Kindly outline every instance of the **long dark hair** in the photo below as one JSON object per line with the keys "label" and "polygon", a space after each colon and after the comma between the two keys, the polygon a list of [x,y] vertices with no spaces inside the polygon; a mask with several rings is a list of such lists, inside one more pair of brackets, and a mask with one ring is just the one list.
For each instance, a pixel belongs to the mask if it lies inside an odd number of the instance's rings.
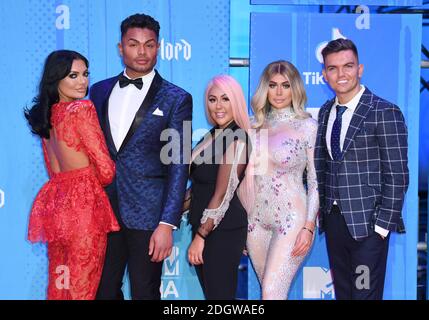
{"label": "long dark hair", "polygon": [[50,137],[49,131],[52,127],[50,119],[51,117],[51,106],[59,101],[58,87],[60,80],[64,79],[70,72],[74,60],[82,60],[86,64],[87,68],[89,64],[87,59],[78,52],[69,50],[58,50],[50,53],[45,62],[41,80],[38,89],[38,94],[33,100],[33,105],[30,109],[26,108],[24,110],[24,114],[29,123],[32,132],[43,138],[49,139]]}

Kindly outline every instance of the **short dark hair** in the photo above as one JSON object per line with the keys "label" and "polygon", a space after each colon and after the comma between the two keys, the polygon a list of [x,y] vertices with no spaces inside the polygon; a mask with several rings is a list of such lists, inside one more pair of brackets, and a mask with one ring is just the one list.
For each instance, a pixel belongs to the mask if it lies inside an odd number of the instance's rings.
{"label": "short dark hair", "polygon": [[352,41],[348,39],[344,39],[340,38],[340,39],[333,40],[328,43],[322,51],[323,60],[325,61],[327,56],[330,54],[335,53],[342,51],[348,50],[352,50],[356,57],[359,62],[358,52],[357,49],[355,45]]}
{"label": "short dark hair", "polygon": [[50,137],[49,131],[52,127],[50,119],[51,117],[51,106],[59,101],[59,95],[58,88],[59,82],[67,76],[71,71],[72,65],[74,60],[82,60],[88,68],[88,59],[76,51],[66,50],[58,50],[50,53],[45,62],[42,75],[38,89],[38,94],[33,100],[34,105],[30,109],[24,108],[24,114],[30,125],[32,132],[43,138],[49,139]]}
{"label": "short dark hair", "polygon": [[152,17],[148,15],[144,14],[135,14],[128,17],[124,20],[122,21],[121,26],[121,38],[123,37],[130,28],[139,28],[143,29],[146,28],[153,31],[156,35],[158,41],[159,37],[159,35],[160,27],[159,22],[157,21]]}

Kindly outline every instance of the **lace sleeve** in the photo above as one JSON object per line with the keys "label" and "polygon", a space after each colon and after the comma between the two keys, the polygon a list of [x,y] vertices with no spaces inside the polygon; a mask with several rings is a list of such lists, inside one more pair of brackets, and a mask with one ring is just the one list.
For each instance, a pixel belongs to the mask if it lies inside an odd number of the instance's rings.
{"label": "lace sleeve", "polygon": [[316,171],[314,161],[314,151],[317,133],[317,123],[312,121],[311,124],[309,133],[308,138],[306,151],[307,155],[307,164],[306,168],[307,172],[307,187],[308,191],[307,200],[307,221],[315,222],[316,217],[319,209],[319,202],[318,185]]}
{"label": "lace sleeve", "polygon": [[78,123],[75,125],[81,142],[78,148],[82,147],[86,152],[90,160],[96,171],[98,179],[103,186],[110,184],[112,182],[115,172],[115,165],[109,155],[108,150],[103,133],[99,124],[95,108],[91,101],[87,101],[86,105],[79,109],[77,116]]}
{"label": "lace sleeve", "polygon": [[240,177],[243,173],[246,167],[247,161],[247,147],[245,142],[240,140],[231,144],[227,149],[222,159],[222,164],[220,164],[217,176],[215,192],[210,201],[207,208],[203,213],[198,231],[201,235],[205,237],[219,225],[229,207],[230,202],[233,198],[240,181]]}
{"label": "lace sleeve", "polygon": [[49,177],[52,177],[52,170],[48,154],[45,142],[42,138],[42,146],[43,152],[45,163],[48,173]]}

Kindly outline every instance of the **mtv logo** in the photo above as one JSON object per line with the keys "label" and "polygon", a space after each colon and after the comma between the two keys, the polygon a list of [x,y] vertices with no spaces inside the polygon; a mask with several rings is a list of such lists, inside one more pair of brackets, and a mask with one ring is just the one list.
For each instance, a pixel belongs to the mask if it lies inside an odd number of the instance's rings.
{"label": "mtv logo", "polygon": [[331,274],[329,269],[324,268],[320,267],[304,267],[303,274],[303,299],[335,299],[335,295],[333,283]]}

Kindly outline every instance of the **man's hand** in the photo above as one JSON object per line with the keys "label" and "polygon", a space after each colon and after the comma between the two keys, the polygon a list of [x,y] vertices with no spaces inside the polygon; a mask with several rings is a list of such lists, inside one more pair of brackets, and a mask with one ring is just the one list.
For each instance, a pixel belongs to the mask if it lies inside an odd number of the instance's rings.
{"label": "man's hand", "polygon": [[381,237],[382,240],[386,239],[385,238],[385,236],[378,232],[375,233],[377,233],[379,237]]}
{"label": "man's hand", "polygon": [[171,254],[173,242],[172,227],[168,225],[163,224],[159,224],[153,233],[150,239],[149,248],[149,255],[152,255],[151,262],[161,262]]}

